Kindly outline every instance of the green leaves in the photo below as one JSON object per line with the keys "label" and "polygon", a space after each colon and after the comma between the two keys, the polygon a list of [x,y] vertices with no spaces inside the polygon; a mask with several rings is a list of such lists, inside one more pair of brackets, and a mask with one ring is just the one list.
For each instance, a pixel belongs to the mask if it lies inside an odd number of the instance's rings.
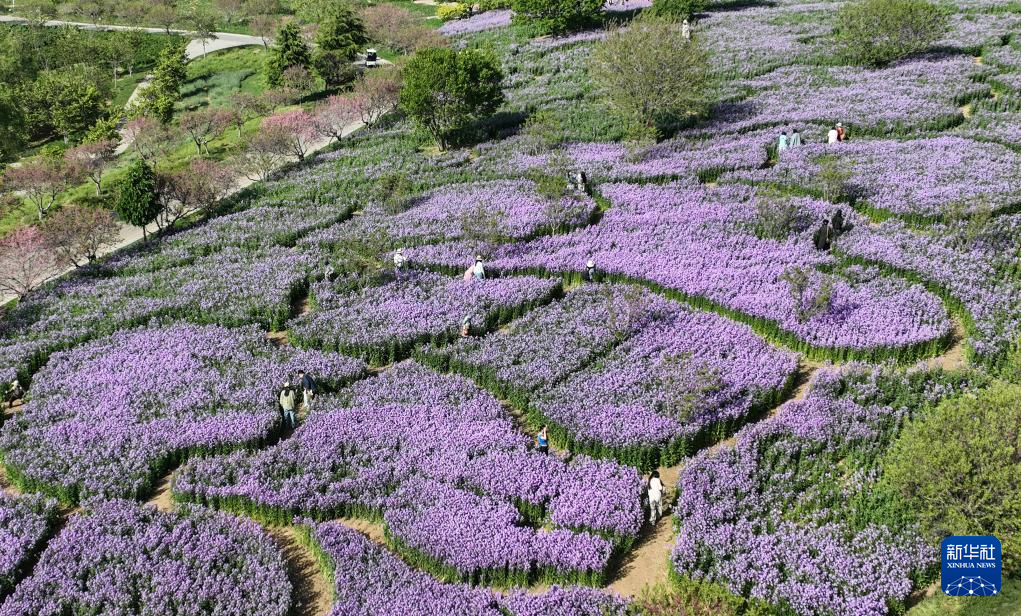
{"label": "green leaves", "polygon": [[858,63],[880,66],[925,50],[949,29],[948,17],[941,8],[925,0],[862,0],[843,6],[837,17],[837,36],[845,56]]}

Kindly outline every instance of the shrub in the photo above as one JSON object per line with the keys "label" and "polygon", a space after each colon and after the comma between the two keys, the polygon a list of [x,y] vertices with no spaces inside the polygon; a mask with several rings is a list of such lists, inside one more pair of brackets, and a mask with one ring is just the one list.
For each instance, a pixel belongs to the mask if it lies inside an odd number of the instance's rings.
{"label": "shrub", "polygon": [[489,53],[473,49],[457,51],[444,48],[428,48],[420,51],[408,62],[404,71],[404,81],[400,94],[400,104],[404,111],[423,127],[445,148],[456,140],[463,138],[465,130],[475,122],[492,115],[504,100],[501,84],[503,77],[498,61]]}
{"label": "shrub", "polygon": [[627,27],[611,33],[606,39],[595,46],[589,61],[589,73],[614,108],[630,121],[670,133],[706,112],[711,101],[712,78],[708,53],[697,38],[689,40],[684,37],[680,25],[675,20],[640,16]]}
{"label": "shrub", "polygon": [[288,23],[281,28],[277,34],[275,42],[271,49],[266,68],[267,72],[267,83],[274,88],[283,85],[285,71],[292,67],[300,67],[306,69],[311,65],[311,52],[308,45],[302,40],[301,31],[295,23]]}
{"label": "shrub", "polygon": [[513,0],[512,7],[514,11],[513,20],[517,23],[529,25],[542,34],[559,34],[569,31],[579,29],[591,24],[597,20],[602,10],[603,0]]}
{"label": "shrub", "polygon": [[925,0],[861,0],[842,6],[837,18],[837,36],[846,57],[853,61],[873,65],[882,65],[925,50],[949,29],[948,17],[941,8]]}
{"label": "shrub", "polygon": [[974,395],[945,401],[929,413],[909,423],[885,459],[883,481],[903,499],[931,543],[937,544],[948,535],[994,535],[1001,540],[1004,573],[1008,576],[1021,572],[1021,460],[1021,435],[1018,430],[1021,420],[1021,386],[998,382]]}
{"label": "shrub", "polygon": [[478,3],[480,12],[483,12],[492,10],[507,9],[512,8],[513,0],[480,0]]}
{"label": "shrub", "polygon": [[436,10],[436,15],[444,22],[463,18],[468,15],[468,5],[455,2],[447,2],[439,5]]}
{"label": "shrub", "polygon": [[708,0],[654,0],[651,9],[651,13],[656,16],[671,17],[682,19],[688,18],[707,9],[709,4]]}

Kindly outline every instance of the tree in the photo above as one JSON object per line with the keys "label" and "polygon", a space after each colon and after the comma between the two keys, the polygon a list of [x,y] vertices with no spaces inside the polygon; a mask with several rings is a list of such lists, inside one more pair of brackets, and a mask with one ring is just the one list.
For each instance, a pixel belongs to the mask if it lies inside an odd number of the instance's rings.
{"label": "tree", "polygon": [[137,160],[129,168],[120,185],[114,209],[118,216],[125,222],[143,229],[143,238],[147,240],[146,226],[154,222],[160,213],[161,209],[157,191],[157,180],[153,169],[143,160]]}
{"label": "tree", "polygon": [[323,137],[333,139],[340,143],[344,129],[360,119],[360,109],[354,97],[334,95],[330,97],[323,106],[318,109],[315,116],[315,124],[318,134]]}
{"label": "tree", "polygon": [[15,159],[23,147],[27,137],[25,133],[26,117],[17,95],[7,88],[0,90],[0,164]]}
{"label": "tree", "polygon": [[125,126],[125,139],[129,141],[140,157],[151,165],[156,163],[159,159],[166,157],[173,149],[173,134],[169,127],[153,119],[142,116],[129,121]]}
{"label": "tree", "polygon": [[625,28],[616,30],[595,46],[589,61],[589,73],[608,101],[625,119],[661,132],[671,132],[707,111],[711,102],[712,80],[709,54],[696,37],[690,40],[683,36],[680,24],[673,20],[640,16]]}
{"label": "tree", "polygon": [[512,7],[514,12],[513,19],[516,23],[527,24],[540,34],[558,34],[583,28],[596,22],[601,13],[604,0],[513,0]]}
{"label": "tree", "polygon": [[186,64],[187,60],[184,49],[171,47],[164,50],[153,73],[153,78],[148,87],[144,88],[140,95],[140,106],[145,114],[156,119],[165,125],[172,121],[174,105],[179,97],[181,87],[187,76]]}
{"label": "tree", "polygon": [[78,268],[82,262],[93,262],[103,247],[115,245],[119,238],[119,227],[111,212],[106,209],[73,205],[58,210],[42,227],[42,234],[46,245],[53,253],[57,266]]}
{"label": "tree", "polygon": [[833,155],[823,155],[816,160],[817,170],[813,175],[813,183],[822,193],[824,199],[834,203],[848,194],[848,183],[853,175],[850,169],[846,168],[846,164],[840,157]]}
{"label": "tree", "polygon": [[58,13],[58,8],[56,0],[20,0],[17,2],[18,14],[29,22],[30,25],[37,26],[43,25],[46,21],[54,19]]}
{"label": "tree", "polygon": [[39,286],[53,273],[53,260],[39,230],[32,225],[18,228],[0,240],[0,291],[17,296],[20,299]]}
{"label": "tree", "polygon": [[180,128],[186,133],[196,146],[197,154],[201,155],[204,149],[206,154],[209,154],[209,143],[223,134],[233,121],[233,115],[229,110],[221,108],[210,108],[206,107],[184,114],[180,119]]}
{"label": "tree", "polygon": [[308,46],[302,38],[300,29],[293,23],[286,23],[278,32],[274,44],[270,49],[270,56],[267,63],[267,83],[274,88],[283,85],[284,72],[289,68],[297,66],[307,70],[311,62],[311,54]]}
{"label": "tree", "polygon": [[361,14],[368,35],[370,39],[393,49],[402,54],[409,54],[427,47],[441,47],[446,45],[446,40],[433,29],[425,26],[420,18],[410,11],[394,4],[382,3],[365,8]]}
{"label": "tree", "polygon": [[299,161],[304,160],[316,135],[316,126],[315,119],[307,112],[301,109],[278,113],[263,120],[261,129],[269,131],[279,131],[278,138],[281,133],[290,153],[297,157]]}
{"label": "tree", "polygon": [[272,15],[256,15],[249,20],[249,27],[253,34],[260,37],[265,48],[269,49],[269,42],[273,34],[278,30],[280,26],[278,18]]}
{"label": "tree", "polygon": [[101,81],[96,79],[95,71],[84,70],[77,66],[51,71],[45,71],[35,83],[35,95],[43,101],[48,111],[49,121],[53,128],[67,143],[82,135],[107,113],[105,102],[109,95],[109,91]]}
{"label": "tree", "polygon": [[20,166],[8,168],[5,173],[5,185],[10,189],[20,193],[35,207],[40,223],[56,204],[59,196],[68,186],[77,181],[72,169],[68,168],[63,159],[45,156],[37,156],[24,161]]}
{"label": "tree", "polygon": [[949,30],[949,19],[947,13],[936,5],[925,0],[859,0],[843,5],[837,16],[837,40],[845,55],[853,61],[876,66],[885,64],[925,50]]}
{"label": "tree", "polygon": [[361,121],[368,126],[372,126],[387,113],[391,111],[398,105],[401,88],[400,74],[395,70],[380,70],[371,72],[363,76],[355,85],[352,99],[358,110]]}
{"label": "tree", "polygon": [[327,88],[337,88],[352,83],[358,77],[359,71],[344,51],[316,50],[312,65],[316,75],[324,81]]}
{"label": "tree", "polygon": [[231,120],[232,124],[236,127],[238,138],[242,138],[242,131],[245,123],[255,118],[265,114],[271,111],[267,103],[266,99],[247,92],[239,91],[232,94],[228,104],[232,115]]}
{"label": "tree", "polygon": [[211,208],[215,203],[230,193],[234,182],[234,171],[229,166],[203,159],[193,159],[187,167],[160,177],[163,206],[157,221],[161,228],[170,228],[181,218],[191,213]]}
{"label": "tree", "polygon": [[284,72],[282,78],[282,89],[287,90],[295,94],[294,99],[297,100],[312,93],[316,88],[316,79],[308,69],[304,67],[295,65],[287,68]]}
{"label": "tree", "polygon": [[64,156],[68,167],[75,170],[75,175],[80,175],[88,178],[97,186],[97,195],[102,193],[102,176],[114,159],[117,142],[110,140],[103,140],[96,142],[83,144],[66,151]]}
{"label": "tree", "polygon": [[662,17],[667,17],[679,19],[687,19],[698,13],[705,11],[709,4],[708,0],[654,0],[650,12],[654,15]]}
{"label": "tree", "polygon": [[177,23],[180,17],[175,8],[171,5],[161,3],[152,5],[148,11],[148,20],[164,28],[165,32],[169,35],[173,26]]}
{"label": "tree", "polygon": [[905,508],[917,521],[930,544],[937,545],[948,535],[994,535],[1001,541],[1003,570],[1006,576],[1016,575],[1021,569],[1021,463],[1021,386],[995,383],[978,393],[946,400],[920,417],[910,421],[881,464],[885,472],[880,485],[887,486],[904,501]]}
{"label": "tree", "polygon": [[401,108],[433,135],[443,149],[461,136],[472,123],[492,115],[504,101],[501,85],[503,75],[496,60],[490,53],[474,49],[456,51],[444,48],[434,48],[418,51],[404,69],[404,81],[399,97]]}
{"label": "tree", "polygon": [[216,34],[217,16],[210,10],[195,6],[192,10],[188,17],[188,21],[194,32],[196,38],[200,40],[203,48],[203,56],[206,52],[207,43],[217,38]]}
{"label": "tree", "polygon": [[327,18],[320,22],[314,38],[317,56],[316,65],[320,64],[318,57],[324,54],[329,58],[351,62],[363,48],[368,41],[364,24],[357,14],[345,3],[337,3],[330,9]]}
{"label": "tree", "polygon": [[246,9],[246,3],[242,0],[215,0],[215,6],[223,16],[228,25],[233,24],[235,20],[242,19]]}
{"label": "tree", "polygon": [[248,137],[240,151],[232,158],[232,164],[237,172],[252,181],[263,181],[269,178],[273,172],[284,163],[289,152],[289,137],[284,129],[277,127],[265,127]]}

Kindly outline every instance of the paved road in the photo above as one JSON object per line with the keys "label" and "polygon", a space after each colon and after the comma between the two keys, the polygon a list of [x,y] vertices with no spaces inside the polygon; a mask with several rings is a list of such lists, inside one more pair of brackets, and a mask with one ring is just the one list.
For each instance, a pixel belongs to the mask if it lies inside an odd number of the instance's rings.
{"label": "paved road", "polygon": [[[197,58],[206,53],[234,47],[254,45],[263,45],[263,38],[254,36],[232,33],[217,32],[212,34],[215,38],[211,40],[207,39],[204,49],[201,39],[193,39],[186,48],[186,53],[189,60]],[[167,33],[166,29],[160,28],[124,26],[123,25],[95,24],[57,20],[45,21],[44,26],[71,26],[87,30],[120,31],[138,30],[149,33],[160,34]],[[15,23],[25,23],[26,19],[10,15],[0,15],[0,22]],[[186,36],[195,37],[196,33],[188,30],[170,29],[170,33]]]}

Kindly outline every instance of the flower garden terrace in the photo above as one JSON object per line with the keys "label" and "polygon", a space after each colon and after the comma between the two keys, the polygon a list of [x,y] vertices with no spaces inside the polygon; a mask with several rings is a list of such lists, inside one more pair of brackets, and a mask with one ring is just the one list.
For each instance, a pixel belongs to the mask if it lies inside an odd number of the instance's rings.
{"label": "flower garden terrace", "polygon": [[[191,603],[198,613],[285,615],[298,608],[289,568],[267,529],[291,528],[322,563],[336,616],[393,614],[625,614],[628,600],[603,591],[650,540],[642,504],[642,472],[679,473],[669,549],[653,559],[679,583],[769,613],[881,615],[900,611],[931,576],[936,550],[913,526],[877,517],[880,462],[905,423],[939,401],[979,387],[1017,343],[1019,322],[1015,151],[966,134],[982,104],[965,120],[960,107],[999,88],[1014,67],[1004,37],[1017,29],[1017,15],[974,2],[956,16],[940,52],[871,70],[827,63],[830,5],[781,2],[775,6],[711,12],[702,22],[727,77],[723,99],[707,121],[653,146],[626,143],[586,81],[584,62],[603,32],[532,41],[496,14],[453,30],[494,45],[506,69],[507,113],[555,110],[571,116],[553,145],[520,133],[437,155],[403,119],[375,128],[231,201],[228,213],[104,261],[25,299],[5,319],[2,342],[3,378],[31,383],[25,402],[0,430],[2,463],[19,494],[0,500],[0,522],[10,536],[1,549],[0,616],[110,610],[167,612]],[[315,376],[323,390],[296,430],[284,429],[276,405],[277,388],[301,368]],[[832,146],[810,143],[777,155],[771,147],[779,130],[798,126],[808,142],[819,142],[836,119],[848,125],[853,141]],[[908,368],[963,343],[975,373]],[[819,170],[832,158],[848,169],[857,200],[822,190]],[[847,228],[826,252],[812,246],[818,223],[841,209]],[[170,473],[173,512],[140,505]],[[556,182],[576,170],[589,174],[587,190],[565,189]],[[541,455],[531,444],[544,424],[556,455]],[[486,280],[463,280],[476,254],[484,256]],[[762,224],[771,211],[792,212],[783,231]],[[410,265],[394,274],[389,259],[402,247]],[[738,33],[753,25],[764,33],[742,46]],[[63,517],[50,497],[83,510]],[[87,565],[91,551],[108,556],[101,565]]]}

